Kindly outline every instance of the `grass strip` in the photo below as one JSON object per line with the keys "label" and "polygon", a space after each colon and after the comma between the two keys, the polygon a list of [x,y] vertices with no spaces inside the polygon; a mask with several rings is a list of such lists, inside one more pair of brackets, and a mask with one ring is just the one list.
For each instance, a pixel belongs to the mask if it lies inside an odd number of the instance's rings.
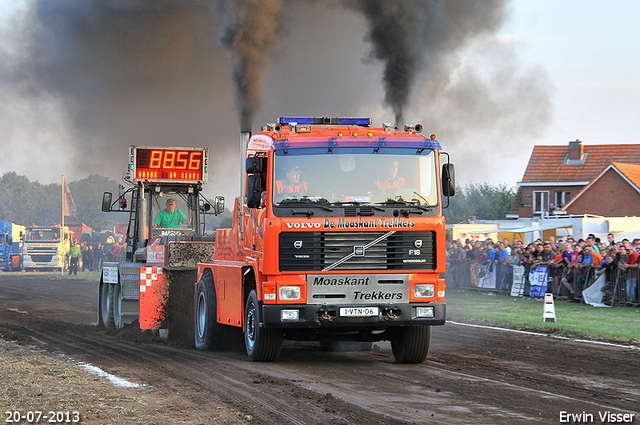
{"label": "grass strip", "polygon": [[534,331],[563,336],[634,345],[640,346],[640,309],[632,307],[595,307],[577,302],[555,301],[556,322],[543,322],[543,300],[490,294],[476,291],[447,290],[447,320],[504,327],[511,329]]}

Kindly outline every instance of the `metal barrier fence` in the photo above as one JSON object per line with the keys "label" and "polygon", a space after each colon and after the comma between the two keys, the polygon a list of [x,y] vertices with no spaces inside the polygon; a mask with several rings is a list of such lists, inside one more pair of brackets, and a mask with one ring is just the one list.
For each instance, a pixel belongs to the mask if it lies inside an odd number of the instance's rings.
{"label": "metal barrier fence", "polygon": [[623,270],[619,268],[612,269],[612,271],[610,279],[605,289],[610,297],[612,305],[622,305],[635,304],[640,301],[638,297],[639,292],[639,283],[640,271],[639,269]]}
{"label": "metal barrier fence", "polygon": [[[449,258],[445,277],[448,287],[454,289],[469,289],[510,294],[514,296],[529,296],[530,280],[530,269],[523,272],[522,267],[488,261],[480,262],[473,260]],[[632,269],[624,270],[617,267],[612,267],[605,272],[600,270],[599,266],[589,266],[578,270],[568,279],[574,291],[573,299],[583,299],[583,291],[598,283],[597,293],[602,292],[602,300],[610,305],[637,305],[640,301],[640,269]],[[571,298],[570,290],[562,283],[562,279],[570,276],[571,270],[563,266],[557,267],[553,264],[547,266],[542,277],[540,277],[540,269],[536,270],[536,278],[546,283],[546,292],[552,292],[556,297]],[[535,293],[535,297],[543,297],[545,290]]]}
{"label": "metal barrier fence", "polygon": [[447,271],[444,276],[448,286],[455,289],[469,289],[473,288],[504,292],[509,292],[513,282],[513,266],[494,262],[488,260],[480,262],[475,260],[459,259],[451,258],[448,262]]}

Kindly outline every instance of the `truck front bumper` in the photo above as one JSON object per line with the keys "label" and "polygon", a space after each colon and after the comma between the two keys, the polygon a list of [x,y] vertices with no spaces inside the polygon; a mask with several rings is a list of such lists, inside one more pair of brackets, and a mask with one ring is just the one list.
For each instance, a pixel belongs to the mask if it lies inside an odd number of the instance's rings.
{"label": "truck front bumper", "polygon": [[367,305],[366,308],[378,308],[378,314],[371,316],[341,315],[341,309],[364,308],[360,305],[262,305],[262,326],[273,328],[376,328],[380,329],[397,326],[418,325],[444,325],[446,316],[446,303],[419,303]]}

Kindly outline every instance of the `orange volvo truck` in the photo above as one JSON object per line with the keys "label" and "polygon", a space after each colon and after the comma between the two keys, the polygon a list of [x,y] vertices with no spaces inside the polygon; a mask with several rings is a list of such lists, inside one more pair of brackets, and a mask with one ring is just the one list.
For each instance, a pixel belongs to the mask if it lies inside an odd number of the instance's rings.
{"label": "orange volvo truck", "polygon": [[[195,303],[195,346],[201,350],[222,346],[225,325],[243,328],[246,351],[253,361],[274,361],[279,357],[283,339],[363,342],[390,341],[395,359],[403,364],[424,362],[429,350],[432,326],[445,324],[445,281],[439,277],[445,270],[445,226],[442,209],[454,192],[454,168],[435,136],[422,136],[422,125],[407,125],[401,130],[386,124],[379,128],[372,127],[370,118],[307,118],[283,117],[276,123],[266,125],[259,133],[242,132],[242,196],[236,200],[232,229],[217,229],[213,261],[198,263]],[[448,160],[442,164],[441,155],[446,155]]]}

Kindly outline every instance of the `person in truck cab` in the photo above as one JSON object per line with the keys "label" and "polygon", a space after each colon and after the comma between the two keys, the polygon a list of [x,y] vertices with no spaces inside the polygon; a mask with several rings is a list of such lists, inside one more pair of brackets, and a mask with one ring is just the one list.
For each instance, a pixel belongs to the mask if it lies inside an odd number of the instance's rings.
{"label": "person in truck cab", "polygon": [[383,193],[385,193],[390,190],[395,189],[404,188],[405,184],[405,178],[398,176],[399,165],[399,161],[395,159],[390,162],[384,170],[384,177],[377,180],[375,182],[377,189]]}
{"label": "person in truck cab", "polygon": [[302,172],[299,166],[295,165],[286,173],[286,179],[281,179],[276,181],[276,191],[278,194],[303,196],[307,194],[308,190],[308,182],[301,180],[301,176]]}
{"label": "person in truck cab", "polygon": [[176,229],[174,228],[179,228],[181,223],[188,222],[190,225],[190,219],[180,210],[176,208],[176,203],[174,199],[170,198],[166,200],[166,208],[158,213],[154,221],[154,227]]}

